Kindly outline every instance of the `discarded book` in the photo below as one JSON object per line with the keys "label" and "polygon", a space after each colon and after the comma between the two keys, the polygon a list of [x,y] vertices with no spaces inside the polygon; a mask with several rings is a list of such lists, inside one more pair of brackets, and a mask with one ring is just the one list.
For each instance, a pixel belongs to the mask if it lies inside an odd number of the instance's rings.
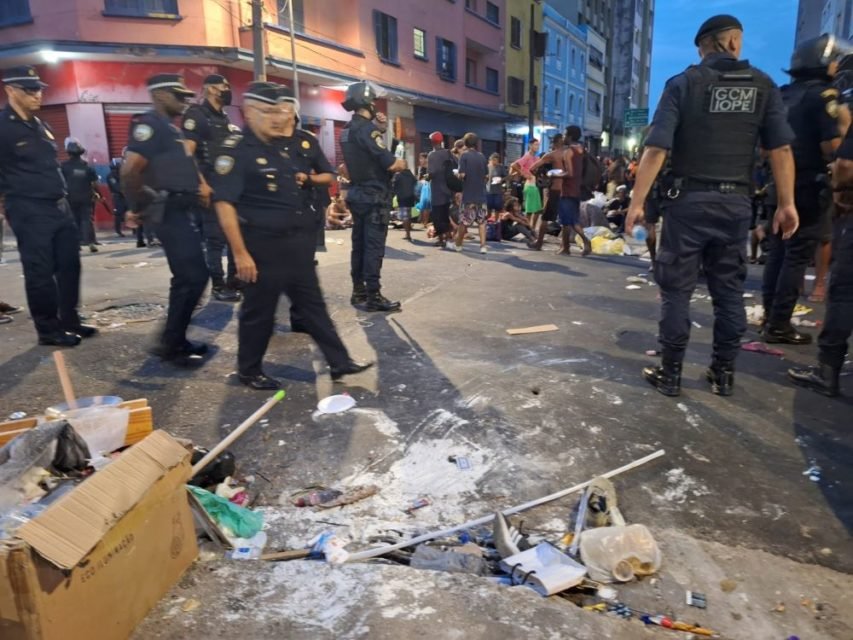
{"label": "discarded book", "polygon": [[576,586],[582,582],[587,572],[585,567],[578,563],[549,543],[543,542],[535,547],[506,558],[500,562],[500,567],[505,571],[510,574],[513,584],[529,586],[544,596],[556,594]]}

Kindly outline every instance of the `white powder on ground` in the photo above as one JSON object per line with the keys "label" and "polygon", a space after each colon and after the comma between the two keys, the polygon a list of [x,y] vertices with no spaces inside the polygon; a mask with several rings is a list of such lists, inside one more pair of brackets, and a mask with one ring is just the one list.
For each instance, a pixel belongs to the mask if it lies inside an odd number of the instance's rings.
{"label": "white powder on ground", "polygon": [[685,418],[688,424],[693,427],[699,428],[701,424],[701,418],[696,414],[690,411],[690,410],[686,405],[682,403],[678,403],[677,408],[685,414]]}
{"label": "white powder on ground", "polygon": [[382,409],[363,408],[352,408],[349,412],[372,422],[378,432],[390,438],[399,438],[400,432],[397,423],[390,418]]}
{"label": "white powder on ground", "polygon": [[710,495],[711,491],[701,482],[686,474],[683,468],[675,468],[670,470],[665,474],[668,485],[662,494],[655,494],[645,487],[652,497],[653,502],[663,508],[674,508],[678,505],[683,505],[693,498]]}

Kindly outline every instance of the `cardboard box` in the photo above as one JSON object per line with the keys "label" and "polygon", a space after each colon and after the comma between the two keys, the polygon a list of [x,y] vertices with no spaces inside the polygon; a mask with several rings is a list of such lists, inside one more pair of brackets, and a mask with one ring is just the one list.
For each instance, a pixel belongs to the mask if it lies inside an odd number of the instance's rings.
{"label": "cardboard box", "polygon": [[180,577],[198,555],[195,534],[185,486],[191,475],[190,453],[167,433],[157,430],[104,469],[96,473],[19,530],[17,539],[0,542],[0,637],[4,640],[110,640],[127,638],[142,619]]}

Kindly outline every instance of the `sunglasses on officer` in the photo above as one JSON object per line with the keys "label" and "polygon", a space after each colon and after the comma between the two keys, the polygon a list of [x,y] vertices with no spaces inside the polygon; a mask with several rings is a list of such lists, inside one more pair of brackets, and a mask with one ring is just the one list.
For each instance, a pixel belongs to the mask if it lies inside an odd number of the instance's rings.
{"label": "sunglasses on officer", "polygon": [[25,87],[13,84],[8,86],[10,86],[17,90],[21,91],[31,96],[35,96],[40,94],[44,91],[42,87]]}

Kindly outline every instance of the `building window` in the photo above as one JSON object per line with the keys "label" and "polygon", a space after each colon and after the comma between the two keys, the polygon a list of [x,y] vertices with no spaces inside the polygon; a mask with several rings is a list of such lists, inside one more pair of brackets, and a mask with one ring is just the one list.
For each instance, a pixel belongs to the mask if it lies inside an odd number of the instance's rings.
{"label": "building window", "polygon": [[601,95],[597,92],[592,90],[588,90],[587,94],[587,98],[588,112],[596,116],[601,116],[602,111],[601,106]]}
{"label": "building window", "polygon": [[560,110],[561,89],[558,87],[559,88],[555,88],[554,101],[554,109],[558,111]]}
{"label": "building window", "polygon": [[414,28],[413,31],[414,49],[413,49],[415,58],[427,59],[426,40],[426,32],[418,28]]}
{"label": "building window", "polygon": [[556,49],[555,53],[558,60],[559,62],[559,58],[561,54],[561,46],[562,42],[561,38],[557,37],[555,41],[556,43]]}
{"label": "building window", "polygon": [[604,64],[604,56],[602,52],[598,49],[591,46],[589,49],[589,62],[592,67],[598,70],[603,70]]}
{"label": "building window", "polygon": [[[293,4],[294,31],[298,33],[305,33],[304,4],[304,0],[291,0]],[[289,19],[288,0],[277,0],[278,18],[278,25],[286,28],[290,27]]]}
{"label": "building window", "polygon": [[477,0],[466,0],[465,5],[468,10],[475,12],[477,11]]}
{"label": "building window", "polygon": [[574,95],[570,93],[568,103],[568,111],[570,114],[573,113],[574,109]]}
{"label": "building window", "polygon": [[576,58],[576,49],[572,46],[571,53],[571,68],[573,69],[575,68]]}
{"label": "building window", "polygon": [[442,79],[455,82],[456,78],[456,45],[451,41],[440,38],[436,38],[437,72]]}
{"label": "building window", "polygon": [[396,18],[376,10],[373,11],[376,46],[376,51],[382,61],[398,63],[397,38],[397,22]]}
{"label": "building window", "polygon": [[522,37],[522,25],[521,20],[515,17],[511,17],[510,41],[512,48],[521,49],[523,44]]}
{"label": "building window", "polygon": [[486,19],[494,24],[499,25],[500,23],[500,10],[498,6],[494,3],[486,1]]}
{"label": "building window", "polygon": [[491,68],[486,67],[486,90],[493,93],[499,93],[499,74],[498,70]]}
{"label": "building window", "polygon": [[519,106],[524,104],[524,95],[525,91],[524,84],[524,79],[509,76],[508,79],[508,100],[510,105]]}
{"label": "building window", "polygon": [[584,101],[583,97],[580,97],[578,101],[578,114],[582,116],[583,112],[583,109]]}
{"label": "building window", "polygon": [[0,3],[0,26],[8,26],[32,21],[29,4],[29,0],[5,0]]}
{"label": "building window", "polygon": [[105,13],[115,15],[143,17],[178,16],[178,4],[177,0],[105,0]]}
{"label": "building window", "polygon": [[465,79],[466,85],[473,86],[477,86],[477,63],[475,59],[470,58],[466,58],[466,70]]}

